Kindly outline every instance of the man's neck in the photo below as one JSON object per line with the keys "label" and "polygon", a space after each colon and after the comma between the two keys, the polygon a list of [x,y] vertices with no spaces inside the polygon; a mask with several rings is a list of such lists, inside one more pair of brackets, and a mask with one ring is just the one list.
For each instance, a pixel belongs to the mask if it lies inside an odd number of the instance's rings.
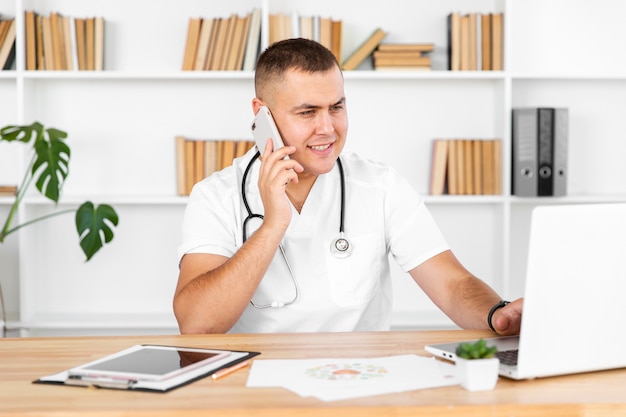
{"label": "man's neck", "polygon": [[298,212],[300,213],[309,194],[311,189],[317,178],[317,176],[313,175],[306,175],[308,176],[298,177],[298,183],[289,183],[286,188],[286,193],[289,199]]}

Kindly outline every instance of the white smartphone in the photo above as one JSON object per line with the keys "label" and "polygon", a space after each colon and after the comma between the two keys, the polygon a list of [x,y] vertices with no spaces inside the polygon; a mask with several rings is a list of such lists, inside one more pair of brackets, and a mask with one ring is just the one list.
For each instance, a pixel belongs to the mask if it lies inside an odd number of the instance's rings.
{"label": "white smartphone", "polygon": [[[264,152],[266,144],[269,138],[271,138],[273,143],[274,151],[284,146],[282,139],[270,111],[266,106],[262,106],[255,117],[251,126],[252,133],[258,150],[261,154]],[[287,155],[284,159],[288,159]]]}

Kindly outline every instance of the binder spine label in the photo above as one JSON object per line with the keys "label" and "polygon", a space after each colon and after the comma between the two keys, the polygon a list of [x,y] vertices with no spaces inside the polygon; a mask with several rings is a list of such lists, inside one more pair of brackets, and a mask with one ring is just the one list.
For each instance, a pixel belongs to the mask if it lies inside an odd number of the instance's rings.
{"label": "binder spine label", "polygon": [[554,114],[554,153],[553,176],[553,196],[563,196],[567,195],[568,164],[567,161],[568,139],[568,126],[569,120],[567,108],[556,108]]}
{"label": "binder spine label", "polygon": [[553,196],[553,169],[554,129],[553,119],[554,117],[554,109],[548,108],[541,108],[537,110],[539,114],[538,133],[538,162],[537,193],[538,196]]}
{"label": "binder spine label", "polygon": [[514,109],[512,120],[512,139],[513,143],[512,162],[512,194],[519,196],[523,196],[530,197],[537,196],[537,181],[536,177],[537,165],[537,132],[538,126],[536,109]]}

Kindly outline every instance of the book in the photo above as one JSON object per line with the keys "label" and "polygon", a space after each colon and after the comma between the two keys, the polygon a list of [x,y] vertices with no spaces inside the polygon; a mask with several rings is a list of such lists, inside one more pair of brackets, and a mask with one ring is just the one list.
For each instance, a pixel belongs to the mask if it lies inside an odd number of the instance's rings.
{"label": "book", "polygon": [[230,18],[217,18],[214,24],[210,48],[211,48],[209,60],[207,64],[208,66],[207,70],[220,70],[222,64],[226,42],[226,38],[229,30]]}
{"label": "book", "polygon": [[342,66],[342,70],[355,70],[366,58],[372,54],[372,53],[387,35],[387,33],[380,28],[377,28],[344,62]]}
{"label": "book", "polygon": [[434,49],[434,43],[382,43],[377,47],[377,52],[402,52],[413,53],[422,55],[426,53],[432,52]]}
{"label": "book", "polygon": [[236,60],[234,65],[234,69],[239,70],[243,70],[243,64],[245,55],[247,40],[248,35],[251,21],[251,13],[249,13],[245,16],[240,18],[241,21],[240,34],[238,38],[238,43],[237,47]]}
{"label": "book", "polygon": [[503,70],[503,13],[495,13],[491,15],[491,44],[492,70],[497,71]]}
{"label": "book", "polygon": [[182,136],[176,136],[175,139],[176,171],[176,186],[178,195],[187,195],[186,182],[186,160],[185,156],[186,149],[185,138]]}
{"label": "book", "polygon": [[36,37],[36,56],[37,70],[45,70],[44,50],[43,29],[43,16],[35,13]]}
{"label": "book", "polygon": [[4,33],[0,37],[0,69],[7,70],[11,68],[15,60],[16,28],[16,24],[15,19],[4,20]]}
{"label": "book", "polygon": [[512,160],[511,191],[513,195],[530,197],[537,196],[537,182],[536,178],[537,172],[537,141],[538,119],[537,110],[533,108],[519,108],[512,111]]}
{"label": "book", "polygon": [[86,17],[85,34],[86,64],[86,70],[93,71],[95,68],[95,48],[94,50],[95,42],[95,17]]}
{"label": "book", "polygon": [[204,177],[208,177],[215,172],[220,170],[219,169],[217,157],[218,153],[217,148],[218,141],[214,140],[205,140],[204,157],[204,170],[205,168]]}
{"label": "book", "polygon": [[484,194],[483,184],[484,180],[483,166],[482,151],[482,145],[484,141],[479,139],[471,140],[472,148],[472,160],[473,174],[472,172],[474,194],[480,195]]}
{"label": "book", "polygon": [[465,139],[462,140],[463,150],[463,156],[464,170],[463,174],[464,186],[464,194],[475,194],[474,185],[474,181],[473,174],[474,176],[473,157],[473,147],[472,140]]}
{"label": "book", "polygon": [[477,58],[477,13],[469,13],[468,18],[468,56],[469,64],[468,69],[472,71],[476,71],[478,69]]}
{"label": "book", "polygon": [[320,27],[320,32],[319,43],[326,47],[327,49],[332,50],[332,25],[330,17],[320,17],[319,21]]}
{"label": "book", "polygon": [[388,66],[395,65],[401,66],[405,65],[420,66],[431,66],[431,58],[428,56],[412,55],[392,53],[379,53],[379,51],[374,51],[373,56],[374,66],[380,65],[384,65]]}
{"label": "book", "polygon": [[444,139],[435,139],[432,143],[431,173],[430,180],[430,195],[442,195],[446,190],[447,167],[448,153],[448,147],[449,141]]}
{"label": "book", "polygon": [[104,18],[101,16],[96,16],[94,19],[94,28],[93,49],[94,47],[93,56],[94,61],[93,66],[94,71],[104,71]]}
{"label": "book", "polygon": [[226,63],[224,70],[238,70],[237,66],[239,61],[239,52],[241,47],[242,40],[244,36],[245,22],[245,17],[235,16],[234,24],[232,30],[230,44],[228,51]]}
{"label": "book", "polygon": [[447,182],[448,194],[453,195],[459,194],[458,179],[458,166],[457,161],[458,157],[457,148],[457,140],[450,140],[448,144],[447,174]]}
{"label": "book", "polygon": [[15,196],[17,192],[17,186],[11,185],[0,185],[0,196]]}
{"label": "book", "polygon": [[52,12],[50,15],[50,32],[52,41],[52,45],[54,57],[54,61],[53,70],[62,70],[66,69],[65,64],[64,45],[60,14],[56,12]]}
{"label": "book", "polygon": [[469,26],[469,15],[460,15],[459,37],[460,39],[459,47],[460,51],[460,70],[465,71],[470,69],[470,61],[469,56],[470,48],[469,43],[470,39]]}
{"label": "book", "polygon": [[330,49],[335,56],[338,62],[341,62],[342,58],[342,31],[343,25],[342,20],[331,20],[331,45]]}
{"label": "book", "polygon": [[486,13],[481,15],[481,48],[480,46],[481,54],[481,64],[482,70],[492,70],[491,47],[491,15]]}
{"label": "book", "polygon": [[74,18],[75,33],[76,43],[77,65],[78,70],[82,71],[87,69],[86,44],[86,26],[85,18]]}
{"label": "book", "polygon": [[300,33],[300,37],[307,39],[312,40],[314,39],[313,26],[313,16],[300,16],[299,19]]}
{"label": "book", "polygon": [[42,20],[42,28],[43,52],[44,68],[47,70],[55,70],[54,57],[54,51],[52,41],[52,36],[50,20],[50,16],[44,16]]}
{"label": "book", "polygon": [[229,70],[230,68],[231,59],[233,59],[233,46],[235,33],[237,28],[238,20],[238,16],[234,13],[227,19],[228,23],[223,36],[223,46],[221,58],[218,69],[221,70]]}
{"label": "book", "polygon": [[481,157],[482,161],[482,188],[483,194],[489,195],[496,194],[495,189],[495,182],[494,178],[496,174],[495,167],[495,150],[494,141],[489,140],[485,140],[482,145],[481,149],[482,149]]}
{"label": "book", "polygon": [[493,185],[492,194],[502,194],[502,141],[499,139],[493,139]]}
{"label": "book", "polygon": [[195,184],[201,181],[205,176],[205,154],[204,150],[205,146],[205,140],[196,140],[192,142],[194,147],[193,150],[193,159],[194,157],[193,166],[193,176],[192,183]]}
{"label": "book", "polygon": [[193,69],[198,71],[206,69],[208,57],[210,52],[210,46],[211,38],[213,30],[214,19],[208,18],[203,18],[200,24],[200,31],[198,35],[198,43],[196,52],[195,56],[195,60]]}
{"label": "book", "polygon": [[78,64],[78,50],[76,42],[76,30],[75,19],[68,17],[67,20],[67,26],[66,30],[68,31],[68,35],[70,47],[70,53],[68,58],[71,62],[70,67],[73,69],[79,69]]}
{"label": "book", "polygon": [[222,141],[222,145],[223,145],[221,154],[221,158],[219,168],[222,169],[231,165],[234,158],[235,158],[235,154],[236,146],[234,141],[230,140],[225,140],[227,141]]}
{"label": "book", "polygon": [[202,19],[190,17],[188,21],[188,27],[183,60],[182,71],[189,71],[194,70],[195,66],[195,60],[198,47],[201,26],[202,24]]}
{"label": "book", "polygon": [[189,195],[195,183],[195,148],[194,141],[190,140],[185,140],[184,145],[184,162],[185,160],[184,170],[185,180],[184,178],[185,188],[185,195]]}
{"label": "book", "polygon": [[37,70],[36,30],[36,16],[35,12],[31,10],[27,10],[25,13],[25,30],[26,52],[26,70]]}
{"label": "book", "polygon": [[244,60],[242,69],[245,71],[250,71],[254,70],[260,44],[261,13],[260,8],[255,8],[251,13],[249,30],[246,43]]}
{"label": "book", "polygon": [[460,14],[456,12],[453,12],[447,15],[447,26],[448,48],[448,69],[452,71],[457,71],[461,69],[461,18]]}
{"label": "book", "polygon": [[63,47],[64,57],[64,69],[69,70],[74,70],[74,59],[75,43],[72,36],[72,19],[68,16],[61,16],[60,21],[62,27],[63,35],[63,41],[64,49]]}

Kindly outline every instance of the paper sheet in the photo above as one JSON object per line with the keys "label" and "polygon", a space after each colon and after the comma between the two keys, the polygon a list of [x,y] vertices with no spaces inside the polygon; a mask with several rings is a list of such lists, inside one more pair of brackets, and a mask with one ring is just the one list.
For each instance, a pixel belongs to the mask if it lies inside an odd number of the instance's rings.
{"label": "paper sheet", "polygon": [[247,383],[247,387],[282,387],[292,391],[303,397],[313,396],[325,401],[330,401],[445,386],[454,385],[459,383],[454,373],[454,367],[430,357],[423,357],[416,355],[399,355],[395,356],[372,358],[336,358],[293,360],[254,360]]}

